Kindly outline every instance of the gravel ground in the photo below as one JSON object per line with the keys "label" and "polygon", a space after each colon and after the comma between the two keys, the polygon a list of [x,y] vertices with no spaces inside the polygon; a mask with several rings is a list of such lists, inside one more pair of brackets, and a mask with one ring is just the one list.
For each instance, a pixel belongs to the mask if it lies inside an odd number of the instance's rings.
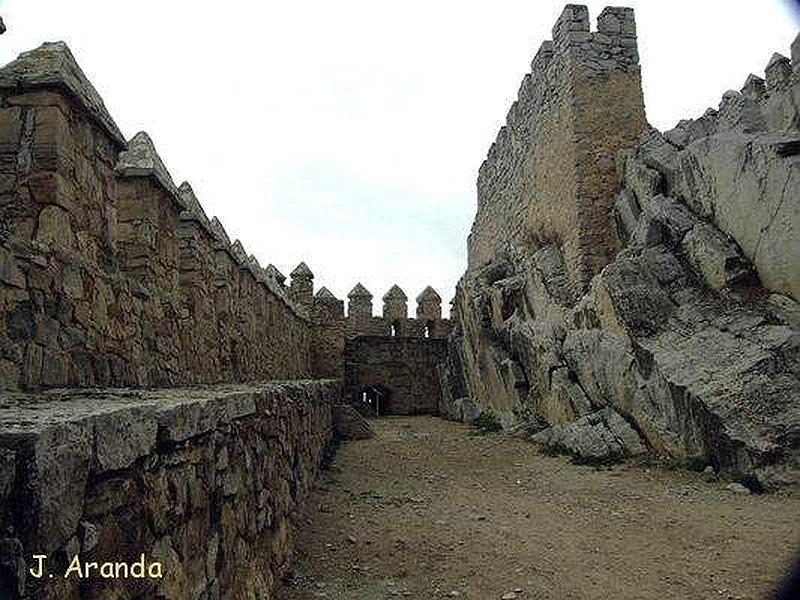
{"label": "gravel ground", "polygon": [[398,417],[375,420],[376,438],[342,444],[330,469],[323,474],[302,520],[294,562],[277,597],[282,600],[330,599],[374,600],[399,598],[538,599],[764,598],[782,576],[800,545],[800,497],[795,489],[764,495],[743,495],[727,490],[726,482],[692,472],[625,464],[604,470],[572,464],[567,458],[543,456],[532,443],[498,434],[474,435],[470,427],[430,417]]}

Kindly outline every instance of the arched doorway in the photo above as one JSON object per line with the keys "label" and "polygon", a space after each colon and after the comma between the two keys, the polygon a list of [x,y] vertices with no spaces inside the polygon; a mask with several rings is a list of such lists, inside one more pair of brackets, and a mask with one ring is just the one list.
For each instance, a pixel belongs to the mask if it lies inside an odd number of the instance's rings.
{"label": "arched doorway", "polygon": [[361,387],[358,393],[357,400],[362,413],[377,416],[381,416],[389,413],[391,409],[391,390],[379,384],[374,385],[370,384]]}

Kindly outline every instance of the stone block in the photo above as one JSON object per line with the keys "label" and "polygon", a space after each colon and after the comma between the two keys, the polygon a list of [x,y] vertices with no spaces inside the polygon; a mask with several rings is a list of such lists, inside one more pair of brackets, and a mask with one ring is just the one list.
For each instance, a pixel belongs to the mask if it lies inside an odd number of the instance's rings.
{"label": "stone block", "polygon": [[20,108],[16,107],[0,108],[0,153],[11,152],[15,152],[20,144],[22,127],[22,112]]}
{"label": "stone block", "polygon": [[710,287],[717,289],[754,282],[754,275],[747,261],[732,241],[714,227],[704,223],[698,223],[684,237],[682,244],[690,261]]}
{"label": "stone block", "polygon": [[155,447],[158,425],[155,410],[150,407],[134,407],[100,415],[94,419],[95,469],[99,472],[128,468],[137,460],[152,453]]}
{"label": "stone block", "polygon": [[645,452],[646,448],[639,435],[617,412],[610,408],[606,408],[568,424],[556,425],[532,436],[532,440],[554,450],[563,452],[587,461],[613,461],[629,456],[635,456]]}
{"label": "stone block", "polygon": [[59,250],[70,250],[74,247],[75,243],[71,221],[69,213],[59,206],[49,205],[42,209],[39,215],[35,238],[38,243]]}

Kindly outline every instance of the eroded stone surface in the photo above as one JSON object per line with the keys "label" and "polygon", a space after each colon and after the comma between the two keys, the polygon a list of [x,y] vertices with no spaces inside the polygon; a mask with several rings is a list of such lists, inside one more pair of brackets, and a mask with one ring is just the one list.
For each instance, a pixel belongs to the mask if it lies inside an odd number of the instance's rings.
{"label": "eroded stone surface", "polygon": [[[544,94],[550,84],[526,80],[479,177],[479,211],[472,231],[470,268],[459,283],[454,306],[456,321],[442,374],[446,412],[457,415],[456,399],[467,397],[482,410],[493,411],[508,429],[551,427],[538,437],[589,459],[621,453],[592,415],[617,413],[632,425],[650,450],[681,460],[703,460],[725,475],[755,474],[767,485],[797,480],[800,469],[800,389],[797,267],[800,263],[800,209],[797,171],[800,128],[797,68],[790,60],[778,55],[770,61],[765,79],[750,77],[741,92],[726,91],[718,108],[663,133],[648,127],[616,155],[616,184],[606,187],[585,169],[582,190],[613,211],[614,224],[593,220],[597,238],[580,249],[597,257],[604,238],[615,236],[613,252],[605,253],[586,288],[575,288],[576,255],[568,236],[555,235],[553,216],[540,205],[567,207],[551,183],[568,190],[575,183],[571,175],[537,145],[520,141],[538,139],[511,118],[526,114],[539,136],[555,127],[559,120],[537,94]],[[593,39],[584,14],[566,11],[554,30],[562,42],[543,46],[533,64],[549,70],[569,53],[570,44]],[[583,143],[589,154],[602,135],[589,110]],[[524,165],[540,162],[552,180],[529,185]],[[530,208],[527,221],[502,211],[519,205]],[[581,72],[583,54],[575,66],[576,89],[592,76]],[[603,15],[600,27],[616,32],[618,19]],[[509,222],[526,223],[526,241]],[[618,81],[623,98],[635,82]],[[487,197],[486,182],[498,182]]]}

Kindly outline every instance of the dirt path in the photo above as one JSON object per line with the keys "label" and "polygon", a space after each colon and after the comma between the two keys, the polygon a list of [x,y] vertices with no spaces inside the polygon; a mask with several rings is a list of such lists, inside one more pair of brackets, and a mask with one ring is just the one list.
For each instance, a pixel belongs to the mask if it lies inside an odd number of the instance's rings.
{"label": "dirt path", "polygon": [[786,568],[800,543],[800,497],[796,491],[757,496],[738,495],[699,474],[629,465],[602,471],[539,454],[531,443],[497,434],[475,437],[467,426],[427,417],[383,419],[375,422],[377,437],[341,445],[332,469],[323,475],[306,514],[293,569],[278,597],[283,600],[329,599],[378,600],[386,598],[539,599],[762,598]]}

